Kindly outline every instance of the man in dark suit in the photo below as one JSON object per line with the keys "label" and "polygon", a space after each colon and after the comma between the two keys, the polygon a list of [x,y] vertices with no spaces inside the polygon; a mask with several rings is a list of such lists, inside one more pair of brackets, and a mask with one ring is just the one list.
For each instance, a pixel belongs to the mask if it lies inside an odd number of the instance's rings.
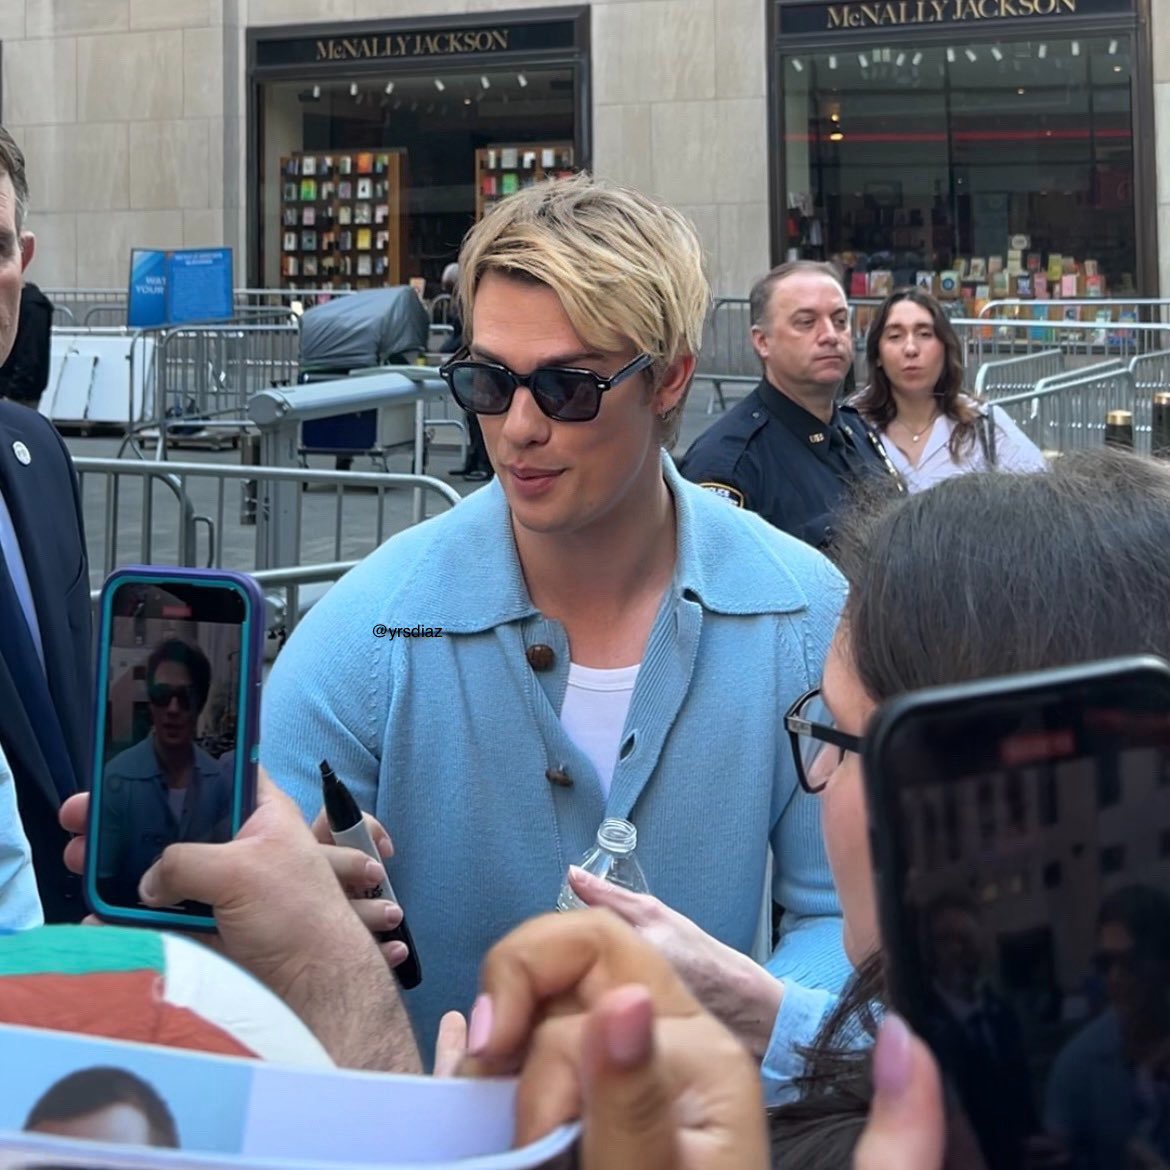
{"label": "man in dark suit", "polygon": [[[61,801],[84,786],[88,765],[89,726],[92,706],[91,623],[88,568],[79,488],[67,449],[49,420],[23,406],[0,399],[0,744],[14,774],[19,816],[30,846],[46,922],[77,921],[85,913],[78,880],[65,869],[62,853],[68,837],[56,821]],[[23,155],[7,131],[0,127],[0,364],[10,355],[18,324],[23,273],[34,255],[35,237],[23,230],[28,198]],[[13,827],[0,823],[0,843]]]}
{"label": "man in dark suit", "polygon": [[950,890],[936,898],[924,911],[926,953],[934,980],[926,996],[930,1038],[951,1077],[953,1085],[979,1139],[988,1170],[1024,1170],[1029,1164],[1029,1150],[1040,1130],[1024,1034],[1019,1020],[1009,1001],[984,978],[986,951],[979,905],[965,893]]}

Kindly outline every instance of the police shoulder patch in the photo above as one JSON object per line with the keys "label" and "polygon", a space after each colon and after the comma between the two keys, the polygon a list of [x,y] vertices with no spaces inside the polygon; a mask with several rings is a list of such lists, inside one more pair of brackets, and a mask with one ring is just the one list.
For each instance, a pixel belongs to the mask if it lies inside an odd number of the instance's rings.
{"label": "police shoulder patch", "polygon": [[740,508],[745,507],[745,498],[741,491],[731,486],[719,482],[703,481],[698,486],[710,491]]}

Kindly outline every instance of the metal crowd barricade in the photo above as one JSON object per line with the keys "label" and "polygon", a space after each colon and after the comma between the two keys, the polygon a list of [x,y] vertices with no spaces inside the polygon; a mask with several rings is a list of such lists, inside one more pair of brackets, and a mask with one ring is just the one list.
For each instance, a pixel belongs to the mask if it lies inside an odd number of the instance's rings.
{"label": "metal crowd barricade", "polygon": [[[1135,397],[1132,376],[1129,368],[1116,359],[1088,367],[1065,371],[1040,380],[1032,389],[995,399],[996,406],[1006,411],[1029,438],[1045,451],[1064,452],[1099,447],[1104,443],[1106,414],[1113,409],[1134,409]],[[1149,446],[1149,408],[1146,413],[1145,448]]]}
{"label": "metal crowd barricade", "polygon": [[1022,311],[1031,314],[1038,306],[1057,313],[1057,319],[1063,319],[1070,310],[1075,310],[1081,320],[1086,311],[1092,314],[1089,320],[1094,319],[1097,313],[1107,311],[1116,321],[1124,320],[1150,324],[1170,324],[1170,298],[1080,297],[1037,300],[1014,298],[992,299],[983,304],[977,316],[992,320],[1019,318]]}
{"label": "metal crowd barricade", "polygon": [[[90,539],[91,597],[96,600],[101,579],[120,564],[155,563],[231,568],[249,572],[275,592],[269,603],[285,635],[301,615],[309,584],[330,584],[394,533],[425,517],[425,510],[411,514],[396,489],[409,488],[421,499],[431,493],[452,507],[462,499],[452,486],[428,476],[374,472],[343,472],[297,468],[83,458],[75,459]],[[255,527],[246,525],[236,503],[250,481],[256,485],[257,513]],[[283,496],[288,498],[293,526],[281,532],[279,548],[272,538]],[[96,533],[101,533],[99,548],[94,546]]]}
{"label": "metal crowd barricade", "polygon": [[[1170,343],[1170,322],[1119,320],[1105,317],[1103,308],[1101,319],[1053,319],[1046,317],[1011,317],[956,319],[952,323],[965,343],[968,370],[976,369],[986,362],[1035,353],[1045,349],[1058,348],[1065,354],[1066,368],[1083,367],[1108,358],[1128,359],[1164,348]],[[1044,311],[1045,302],[1032,302],[1037,312]]]}
{"label": "metal crowd barricade", "polygon": [[206,441],[217,447],[225,441],[233,445],[252,427],[247,416],[247,402],[262,389],[296,382],[299,369],[299,325],[286,323],[287,315],[277,309],[277,316],[267,323],[196,325],[159,331],[153,350],[148,381],[154,387],[149,406],[139,417],[132,416],[126,446],[133,440],[155,443],[156,458],[165,460],[169,443]]}
{"label": "metal crowd barricade", "polygon": [[995,400],[1027,390],[1041,380],[1062,372],[1064,368],[1064,356],[1062,351],[1050,349],[982,364],[977,373],[974,386],[975,394],[982,398]]}
{"label": "metal crowd barricade", "polygon": [[53,303],[55,324],[86,324],[86,315],[97,309],[112,310],[120,307],[120,316],[116,320],[92,321],[91,324],[115,325],[125,326],[126,308],[128,294],[126,289],[55,289],[43,288],[42,292]]}
{"label": "metal crowd barricade", "polygon": [[[964,345],[966,371],[978,391],[984,384],[993,398],[997,382],[1010,394],[1027,388],[1029,376],[1034,381],[1057,372],[1082,369],[1111,359],[1126,362],[1165,350],[1170,344],[1170,324],[1154,322],[976,318],[951,321]],[[1061,364],[1054,370],[1040,369],[1047,360],[1040,355],[1058,351]],[[989,365],[994,368],[985,376],[982,369]],[[1008,364],[1017,358],[1019,363],[1016,367]],[[1010,381],[1014,369],[1016,382]]]}
{"label": "metal crowd barricade", "polygon": [[[314,419],[363,412],[411,402],[415,411],[413,468],[420,478],[424,468],[428,427],[441,426],[442,420],[428,418],[427,405],[446,393],[446,385],[432,368],[417,366],[400,366],[365,372],[362,376],[314,383],[294,388],[271,388],[254,395],[248,406],[249,417],[260,430],[262,466],[294,467],[300,459],[300,429],[303,422]],[[262,526],[258,521],[257,538],[259,542],[262,527],[269,545],[263,550],[257,545],[258,564],[265,569],[287,565],[299,521],[299,500],[287,484],[278,486],[271,495]],[[423,491],[414,489],[412,516],[416,523],[424,518]]]}
{"label": "metal crowd barricade", "polygon": [[1152,397],[1154,392],[1170,390],[1170,349],[1146,353],[1133,358],[1129,364],[1135,392],[1139,396]]}
{"label": "metal crowd barricade", "polygon": [[750,321],[750,303],[748,299],[723,297],[714,301],[707,320],[695,378],[711,383],[712,390],[706,413],[713,413],[717,400],[720,410],[726,409],[725,385],[736,385],[748,390],[760,380],[759,359],[751,344]]}

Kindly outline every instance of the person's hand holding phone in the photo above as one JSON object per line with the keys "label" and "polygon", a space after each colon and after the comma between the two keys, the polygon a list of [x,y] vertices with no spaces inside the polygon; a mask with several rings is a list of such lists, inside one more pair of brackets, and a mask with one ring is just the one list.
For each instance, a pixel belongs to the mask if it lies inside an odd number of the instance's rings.
{"label": "person's hand holding phone", "polygon": [[[359,920],[373,936],[400,925],[404,912],[394,901],[365,898],[367,888],[385,879],[382,871],[361,850],[335,846],[323,811],[312,824],[311,830]],[[65,848],[65,864],[72,872],[80,874],[84,871],[90,795],[83,793],[69,798],[62,806],[59,819],[63,827],[75,835]],[[392,840],[384,827],[371,814],[365,814],[364,820],[377,849],[384,859],[393,856]],[[389,942],[378,947],[385,961],[392,969],[406,960],[408,950],[401,942]],[[97,918],[91,914],[86,921],[97,922]]]}
{"label": "person's hand holding phone", "polygon": [[946,1124],[940,1075],[934,1059],[926,1045],[912,1034],[900,1018],[891,1015],[886,1018],[879,1033],[873,1055],[873,1077],[874,1093],[867,1122],[854,1154],[853,1170],[942,1170],[946,1148]]}
{"label": "person's hand holding phone", "polygon": [[[406,1015],[391,976],[371,936],[356,915],[345,912],[345,897],[328,852],[322,848],[293,803],[260,771],[256,809],[233,841],[221,845],[187,842],[170,845],[142,878],[139,893],[146,906],[161,908],[189,898],[212,906],[224,953],[253,974],[296,1011],[340,1065],[412,1073],[421,1067]],[[88,796],[73,796],[60,810],[64,829],[83,834],[86,825]],[[80,835],[66,847],[66,865],[79,873],[84,865],[85,837]]]}

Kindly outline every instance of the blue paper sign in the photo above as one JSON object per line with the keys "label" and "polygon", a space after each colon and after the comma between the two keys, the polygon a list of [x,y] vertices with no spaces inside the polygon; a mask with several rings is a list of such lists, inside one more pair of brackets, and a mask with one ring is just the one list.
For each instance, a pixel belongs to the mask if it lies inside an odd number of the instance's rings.
{"label": "blue paper sign", "polygon": [[229,319],[233,316],[233,265],[231,248],[214,249],[160,250],[136,249],[132,251],[128,315],[128,326],[136,328]]}
{"label": "blue paper sign", "polygon": [[168,274],[168,320],[172,323],[230,319],[233,314],[233,287],[232,250],[225,248],[175,251],[170,254],[170,270]]}
{"label": "blue paper sign", "polygon": [[131,265],[128,308],[128,326],[138,328],[159,326],[167,323],[166,295],[167,291],[167,253],[160,251],[133,249],[131,257]]}

